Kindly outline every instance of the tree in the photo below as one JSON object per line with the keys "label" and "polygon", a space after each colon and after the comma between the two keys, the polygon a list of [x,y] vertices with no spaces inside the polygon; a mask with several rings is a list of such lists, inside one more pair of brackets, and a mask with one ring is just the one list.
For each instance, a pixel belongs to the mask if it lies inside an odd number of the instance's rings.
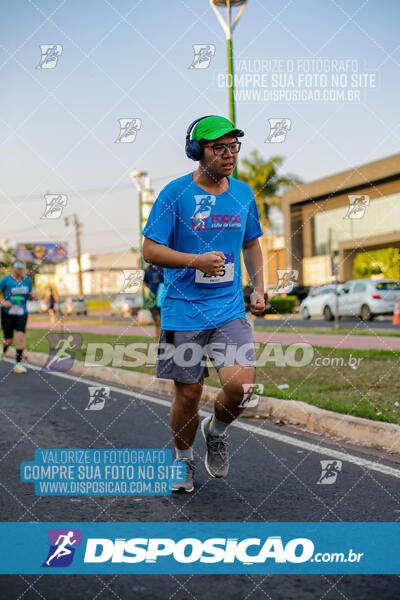
{"label": "tree", "polygon": [[241,162],[240,175],[240,179],[252,187],[255,197],[263,229],[266,227],[271,227],[270,214],[270,207],[273,206],[281,210],[282,202],[281,195],[284,190],[299,184],[303,183],[302,179],[292,174],[282,175],[278,173],[278,169],[283,165],[284,158],[280,156],[271,157],[269,160],[265,160],[260,154],[258,150],[253,150],[250,154],[250,158],[244,158]]}
{"label": "tree", "polygon": [[[271,205],[281,210],[282,205],[282,200],[281,195],[284,190],[302,183],[301,179],[295,175],[290,174],[282,175],[278,172],[284,161],[284,157],[275,156],[266,161],[259,153],[256,149],[250,153],[250,157],[242,159],[239,175],[240,180],[250,185],[253,190],[260,218],[261,226],[265,233],[266,228],[271,228],[270,213]],[[264,261],[264,282],[267,283],[267,261],[268,257],[266,235],[263,235],[260,240]]]}

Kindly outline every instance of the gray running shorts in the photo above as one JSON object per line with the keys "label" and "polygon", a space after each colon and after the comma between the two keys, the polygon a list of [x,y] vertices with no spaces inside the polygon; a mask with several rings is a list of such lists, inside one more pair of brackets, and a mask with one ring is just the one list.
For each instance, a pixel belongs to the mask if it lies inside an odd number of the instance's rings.
{"label": "gray running shorts", "polygon": [[240,317],[230,321],[222,326],[214,329],[186,331],[173,331],[161,330],[160,339],[157,352],[156,373],[157,378],[171,379],[183,383],[197,383],[210,375],[206,363],[207,354],[217,371],[220,367],[238,364],[256,366],[256,360],[252,327],[246,318]]}

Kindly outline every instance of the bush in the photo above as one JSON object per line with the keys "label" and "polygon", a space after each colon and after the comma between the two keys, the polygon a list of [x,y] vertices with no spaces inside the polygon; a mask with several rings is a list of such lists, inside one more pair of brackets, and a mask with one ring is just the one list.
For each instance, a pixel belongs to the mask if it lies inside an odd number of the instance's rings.
{"label": "bush", "polygon": [[285,314],[292,313],[296,305],[297,300],[296,296],[292,296],[272,296],[270,299],[271,307],[268,313],[271,314]]}
{"label": "bush", "polygon": [[[96,299],[92,300],[87,300],[86,302],[88,310],[89,311],[99,311],[100,309],[100,300]],[[103,310],[105,311],[109,311],[110,309],[110,300],[108,299],[104,299],[103,302]]]}

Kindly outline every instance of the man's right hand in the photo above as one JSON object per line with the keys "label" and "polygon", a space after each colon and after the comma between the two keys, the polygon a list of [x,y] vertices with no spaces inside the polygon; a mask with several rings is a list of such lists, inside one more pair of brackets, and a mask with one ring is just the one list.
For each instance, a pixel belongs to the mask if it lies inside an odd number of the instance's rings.
{"label": "man's right hand", "polygon": [[2,303],[2,306],[6,308],[10,308],[12,307],[12,303],[9,301],[4,300]]}
{"label": "man's right hand", "polygon": [[217,251],[211,251],[197,256],[195,262],[194,266],[203,272],[212,275],[218,275],[224,263],[226,258],[223,252]]}

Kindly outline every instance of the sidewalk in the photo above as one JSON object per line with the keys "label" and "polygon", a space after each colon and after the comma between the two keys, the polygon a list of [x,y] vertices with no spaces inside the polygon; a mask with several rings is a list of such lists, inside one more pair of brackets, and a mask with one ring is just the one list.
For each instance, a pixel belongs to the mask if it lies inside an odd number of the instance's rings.
{"label": "sidewalk", "polygon": [[[381,336],[378,334],[370,336],[340,334],[296,333],[270,332],[254,332],[254,341],[263,343],[274,342],[279,342],[286,346],[296,343],[308,344],[321,347],[374,350],[400,350],[400,337]],[[107,334],[119,336],[123,335],[128,336],[155,336],[155,326],[132,326],[129,324],[123,326],[119,325],[83,324],[74,323],[63,325],[52,325],[48,322],[29,322],[29,328],[34,329],[46,329],[58,331],[62,330],[74,332],[84,332],[96,334]]]}

